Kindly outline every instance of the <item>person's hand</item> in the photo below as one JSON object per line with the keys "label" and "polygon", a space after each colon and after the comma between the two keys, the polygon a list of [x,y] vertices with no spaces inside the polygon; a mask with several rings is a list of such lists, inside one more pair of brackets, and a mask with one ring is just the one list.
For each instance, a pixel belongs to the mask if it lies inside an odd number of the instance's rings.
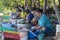
{"label": "person's hand", "polygon": [[42,27],[38,26],[37,25],[36,30],[45,30],[45,27]]}
{"label": "person's hand", "polygon": [[37,25],[36,27],[36,31],[37,30],[44,28]]}
{"label": "person's hand", "polygon": [[35,32],[37,30],[35,29],[31,32]]}
{"label": "person's hand", "polygon": [[38,21],[36,20],[38,19],[34,18],[30,21],[33,22]]}
{"label": "person's hand", "polygon": [[43,29],[40,27],[36,27],[36,30]]}

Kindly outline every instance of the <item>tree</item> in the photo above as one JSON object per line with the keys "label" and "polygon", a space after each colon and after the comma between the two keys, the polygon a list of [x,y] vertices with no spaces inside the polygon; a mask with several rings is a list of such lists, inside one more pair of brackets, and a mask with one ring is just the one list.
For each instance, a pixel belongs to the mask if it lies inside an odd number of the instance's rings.
{"label": "tree", "polygon": [[40,8],[40,0],[38,0],[38,8]]}
{"label": "tree", "polygon": [[59,4],[58,7],[60,12],[60,0],[58,0]]}
{"label": "tree", "polygon": [[33,7],[36,7],[36,1],[38,0],[32,0],[33,4]]}
{"label": "tree", "polygon": [[[24,5],[24,0],[20,1],[22,0],[0,0],[1,4],[0,5],[0,10],[5,11],[5,9],[11,10],[9,9],[14,9],[14,7],[20,5]],[[23,2],[22,3],[22,1],[23,1]]]}
{"label": "tree", "polygon": [[59,18],[60,14],[59,16],[58,11],[55,1],[56,0],[52,0],[52,1],[54,5],[54,8],[58,21],[60,25],[60,16]]}
{"label": "tree", "polygon": [[44,0],[44,5],[43,12],[46,13],[47,1],[48,0]]}
{"label": "tree", "polygon": [[28,9],[28,0],[25,0],[25,10]]}
{"label": "tree", "polygon": [[59,2],[59,7],[60,5],[60,0],[58,0]]}
{"label": "tree", "polygon": [[32,6],[32,0],[30,0],[30,9]]}

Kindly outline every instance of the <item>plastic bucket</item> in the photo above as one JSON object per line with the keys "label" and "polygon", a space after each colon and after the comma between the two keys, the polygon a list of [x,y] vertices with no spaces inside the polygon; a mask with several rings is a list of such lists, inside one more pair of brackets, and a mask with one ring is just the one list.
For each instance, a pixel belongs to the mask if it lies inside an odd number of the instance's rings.
{"label": "plastic bucket", "polygon": [[21,28],[19,35],[20,33],[20,40],[28,40],[28,31],[23,28],[22,30]]}
{"label": "plastic bucket", "polygon": [[[20,35],[20,40],[28,40],[28,31],[24,28],[29,28],[31,26],[28,24],[17,24],[19,33]],[[22,28],[22,29],[21,30],[21,28]]]}
{"label": "plastic bucket", "polygon": [[20,40],[28,40],[28,33],[26,32],[20,32]]}

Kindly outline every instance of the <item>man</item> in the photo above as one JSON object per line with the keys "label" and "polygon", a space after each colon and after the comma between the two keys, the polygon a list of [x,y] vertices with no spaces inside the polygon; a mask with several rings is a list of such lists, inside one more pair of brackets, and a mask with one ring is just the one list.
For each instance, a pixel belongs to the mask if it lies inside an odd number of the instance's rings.
{"label": "man", "polygon": [[[40,32],[38,36],[38,39],[40,40],[44,40],[44,38],[45,34],[49,34],[54,32],[53,29],[53,27],[50,21],[46,15],[44,14],[42,9],[37,8],[36,11],[35,15],[38,17],[38,27],[37,25],[36,30],[40,30]],[[37,19],[32,20],[35,21]],[[34,12],[34,11],[35,10],[31,11]]]}

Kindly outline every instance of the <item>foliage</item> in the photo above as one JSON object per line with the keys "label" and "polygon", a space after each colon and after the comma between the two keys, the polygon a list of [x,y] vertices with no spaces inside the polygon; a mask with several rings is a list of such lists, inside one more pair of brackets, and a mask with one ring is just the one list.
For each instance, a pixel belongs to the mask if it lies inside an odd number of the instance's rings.
{"label": "foliage", "polygon": [[[12,11],[15,11],[14,7],[18,5],[22,5],[21,6],[25,5],[25,0],[0,0],[0,11],[5,12],[3,11],[8,11],[9,12],[12,8]],[[44,4],[44,0],[40,0],[40,5],[42,8]],[[30,0],[28,0],[28,4],[30,7]],[[52,3],[52,1],[50,1],[50,6]]]}

